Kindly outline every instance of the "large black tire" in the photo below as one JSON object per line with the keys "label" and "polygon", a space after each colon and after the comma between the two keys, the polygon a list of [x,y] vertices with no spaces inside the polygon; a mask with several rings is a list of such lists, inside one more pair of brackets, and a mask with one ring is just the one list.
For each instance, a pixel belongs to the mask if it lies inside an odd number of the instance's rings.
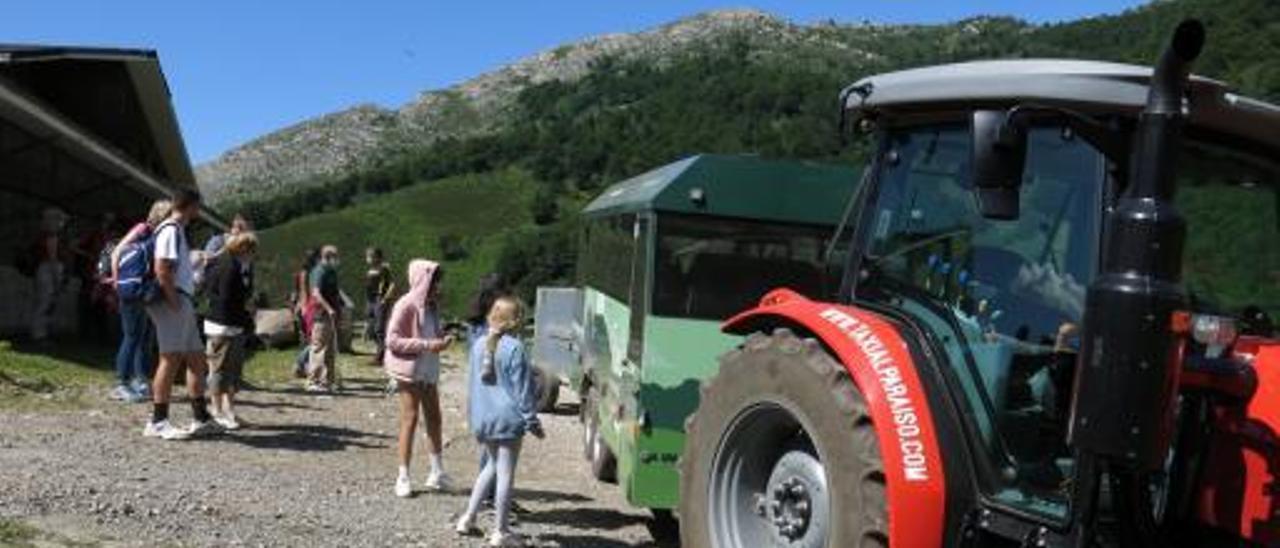
{"label": "large black tire", "polygon": [[559,378],[556,376],[547,372],[539,367],[534,367],[533,372],[538,392],[538,411],[541,413],[549,413],[555,410],[558,401],[560,385]]}
{"label": "large black tire", "polygon": [[600,432],[600,414],[595,408],[599,401],[599,396],[593,386],[591,399],[593,404],[588,420],[589,430],[591,434],[587,451],[593,477],[602,482],[613,483],[617,481],[616,470],[616,458],[611,449],[607,444]]}
{"label": "large black tire", "polygon": [[[785,328],[769,334],[753,333],[741,347],[721,356],[718,374],[703,384],[699,409],[686,421],[687,442],[681,459],[680,528],[682,546],[689,548],[754,548],[764,546],[884,547],[888,545],[885,482],[878,441],[864,399],[844,368],[814,339],[801,339]],[[776,522],[743,510],[749,494],[756,502],[757,512],[767,513],[758,502],[770,503],[769,491],[775,477],[787,476],[790,469],[776,466],[792,453],[807,454],[820,463],[813,476],[825,477],[825,492],[811,487],[813,507],[825,504],[826,522],[819,526],[817,517],[809,518],[810,495],[805,495],[806,516],[799,541],[782,542]],[[758,427],[761,413],[770,413],[769,428]],[[756,468],[776,470],[758,482],[761,473]]]}

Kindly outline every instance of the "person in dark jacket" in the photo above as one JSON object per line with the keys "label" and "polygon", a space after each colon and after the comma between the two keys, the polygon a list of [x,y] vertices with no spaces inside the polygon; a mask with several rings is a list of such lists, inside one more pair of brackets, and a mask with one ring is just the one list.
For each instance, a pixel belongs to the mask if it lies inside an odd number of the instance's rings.
{"label": "person in dark jacket", "polygon": [[250,266],[257,247],[257,240],[253,233],[243,232],[230,237],[224,245],[224,252],[209,263],[206,275],[206,290],[209,301],[209,310],[203,326],[208,341],[206,351],[209,367],[208,383],[210,398],[210,411],[217,423],[228,430],[237,430],[240,426],[234,410],[234,398],[238,387],[245,358],[245,339],[252,330],[252,315],[249,308],[252,298],[252,276],[245,274],[253,271]]}

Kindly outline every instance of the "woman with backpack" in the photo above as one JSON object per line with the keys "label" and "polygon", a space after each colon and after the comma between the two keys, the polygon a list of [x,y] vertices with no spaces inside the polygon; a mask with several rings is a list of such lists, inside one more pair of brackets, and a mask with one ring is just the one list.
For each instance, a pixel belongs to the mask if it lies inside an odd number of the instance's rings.
{"label": "woman with backpack", "polygon": [[149,399],[149,350],[151,342],[151,327],[145,311],[145,303],[135,289],[149,269],[151,259],[147,248],[157,226],[170,216],[172,209],[171,200],[163,199],[153,203],[145,221],[137,224],[116,244],[111,253],[111,284],[117,292],[122,335],[116,358],[117,387],[111,393],[112,399],[128,402],[137,402]]}

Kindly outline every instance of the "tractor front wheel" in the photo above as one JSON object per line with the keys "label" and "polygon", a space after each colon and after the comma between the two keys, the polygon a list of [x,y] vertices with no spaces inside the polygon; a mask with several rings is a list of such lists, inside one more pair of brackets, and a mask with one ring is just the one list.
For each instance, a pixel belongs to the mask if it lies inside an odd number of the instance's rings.
{"label": "tractor front wheel", "polygon": [[739,348],[721,357],[719,373],[704,385],[698,410],[688,419],[686,444],[681,461],[680,533],[683,547],[745,548],[771,546],[814,548],[839,547],[882,547],[888,545],[885,482],[878,441],[863,398],[843,366],[832,358],[814,339],[801,339],[785,328],[768,335],[754,334]]}

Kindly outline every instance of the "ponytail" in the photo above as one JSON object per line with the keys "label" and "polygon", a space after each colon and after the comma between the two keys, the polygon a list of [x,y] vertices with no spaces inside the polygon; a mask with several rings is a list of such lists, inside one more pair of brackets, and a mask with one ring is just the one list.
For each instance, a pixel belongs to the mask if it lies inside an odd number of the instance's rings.
{"label": "ponytail", "polygon": [[481,379],[487,384],[493,384],[496,380],[496,369],[495,364],[497,347],[502,337],[518,331],[523,322],[524,304],[516,297],[504,295],[496,298],[487,315],[488,329],[485,342],[485,353],[483,357],[483,368]]}

